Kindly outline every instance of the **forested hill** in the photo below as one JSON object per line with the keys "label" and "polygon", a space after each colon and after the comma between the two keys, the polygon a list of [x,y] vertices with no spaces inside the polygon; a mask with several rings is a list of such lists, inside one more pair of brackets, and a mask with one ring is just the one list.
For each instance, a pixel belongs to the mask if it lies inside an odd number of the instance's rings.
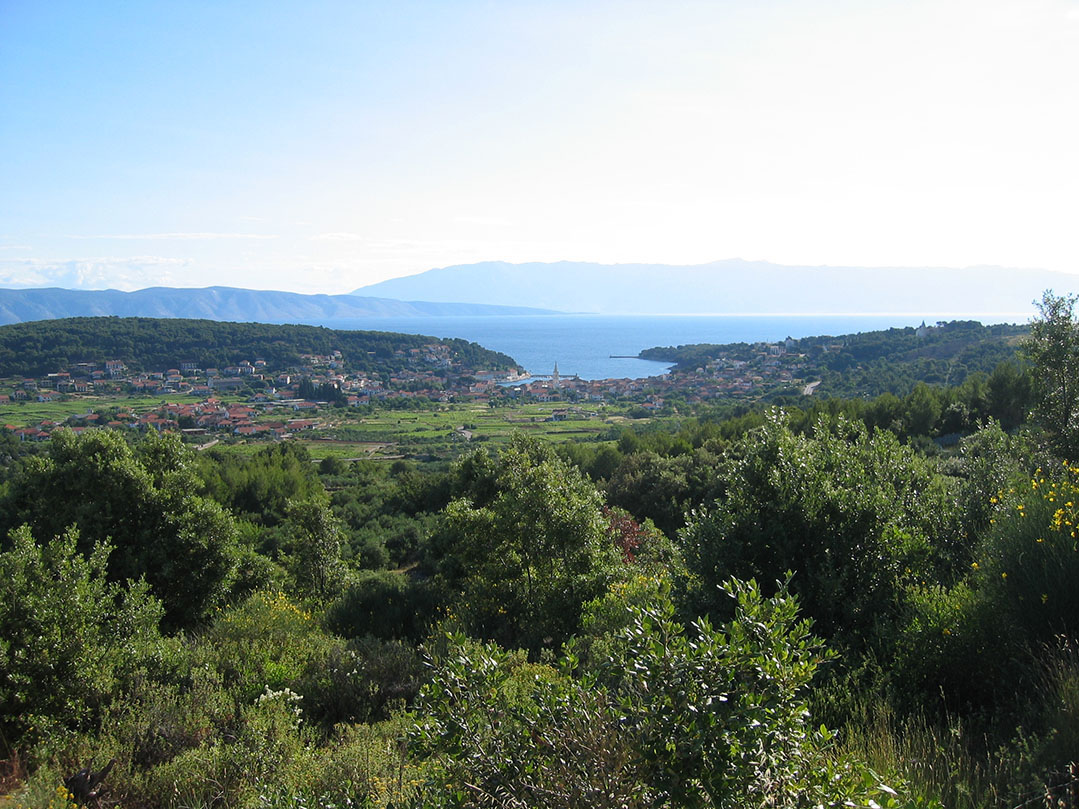
{"label": "forested hill", "polygon": [[794,370],[799,378],[821,380],[819,391],[833,395],[877,395],[887,392],[904,394],[916,383],[959,385],[974,372],[991,373],[1000,362],[1014,359],[1022,339],[1030,331],[1027,325],[1002,324],[987,326],[975,321],[953,321],[922,328],[899,328],[836,336],[817,336],[785,341],[769,346],[742,343],[722,345],[704,344],[649,348],[640,353],[640,358],[676,362],[675,372],[687,373],[709,368],[720,374],[724,366],[733,363],[762,361],[777,362]]}
{"label": "forested hill", "polygon": [[120,360],[131,370],[163,370],[189,361],[200,368],[223,367],[262,358],[272,370],[297,366],[303,354],[330,355],[339,350],[344,369],[371,372],[393,371],[405,363],[401,353],[431,345],[445,345],[449,351],[445,356],[457,367],[470,370],[513,370],[517,365],[512,358],[467,341],[375,331],[348,331],[309,326],[224,322],[208,320],[100,317],[85,317],[31,322],[0,326],[0,376],[36,376],[59,370],[80,362],[103,364],[106,360]]}

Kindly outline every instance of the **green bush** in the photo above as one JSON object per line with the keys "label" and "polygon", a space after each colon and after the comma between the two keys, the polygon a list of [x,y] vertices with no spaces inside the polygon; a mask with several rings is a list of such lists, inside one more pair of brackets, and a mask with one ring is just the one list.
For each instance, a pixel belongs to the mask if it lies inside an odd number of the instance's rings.
{"label": "green bush", "polygon": [[307,736],[299,730],[302,720],[295,695],[286,689],[278,691],[265,689],[258,699],[243,708],[229,735],[215,735],[198,746],[187,749],[162,764],[136,773],[125,790],[128,802],[138,805],[182,808],[195,806],[258,807],[262,793],[284,787],[294,794],[305,790],[314,769],[314,751]]}
{"label": "green bush", "polygon": [[347,643],[336,643],[320,665],[310,668],[296,689],[303,694],[305,715],[309,721],[327,729],[344,722],[373,722],[388,719],[392,710],[402,708],[414,698],[426,673],[418,653],[410,646],[395,640],[384,641],[370,636]]}
{"label": "green bush", "polygon": [[435,673],[417,700],[417,721],[409,740],[417,753],[430,758],[428,807],[533,806],[567,809],[574,807],[649,807],[652,793],[638,775],[630,739],[620,730],[614,705],[602,689],[590,689],[546,665],[529,663],[524,652],[506,653],[496,646],[449,635],[444,651],[430,660]]}
{"label": "green bush", "polygon": [[474,635],[500,642],[507,647],[527,648],[532,655],[556,649],[578,630],[582,604],[602,594],[611,580],[620,574],[620,554],[607,534],[600,495],[578,470],[558,458],[548,446],[516,435],[496,463],[483,450],[466,457],[455,467],[460,495],[443,510],[440,526],[430,545],[438,566],[438,577],[451,597],[451,608]]}
{"label": "green bush", "polygon": [[191,453],[176,436],[147,436],[134,450],[118,432],[97,429],[78,436],[69,430],[57,430],[50,439],[48,455],[32,458],[23,471],[12,480],[2,510],[10,528],[26,522],[38,537],[57,536],[74,524],[79,530],[80,550],[88,556],[94,544],[108,541],[115,548],[108,561],[109,578],[114,581],[146,579],[154,595],[162,601],[169,628],[192,627],[207,617],[227,596],[237,564],[238,547],[235,524],[217,503],[200,496]]}
{"label": "green bush", "polygon": [[[312,797],[306,805],[333,808],[345,806],[359,806],[374,809],[390,809],[396,807],[433,805],[423,795],[426,778],[422,768],[408,757],[404,739],[407,727],[406,720],[396,719],[372,725],[360,724],[339,727],[328,745],[320,750],[310,782],[309,793]],[[291,809],[298,805],[294,795],[280,802],[281,809]]]}
{"label": "green bush", "polygon": [[356,638],[368,635],[383,639],[420,638],[424,636],[429,622],[433,617],[434,607],[429,588],[423,581],[415,581],[407,574],[389,571],[362,571],[354,575],[349,585],[327,609],[325,621],[331,631],[345,637]]}
{"label": "green bush", "polygon": [[985,540],[976,552],[973,565],[975,586],[981,590],[997,615],[1013,622],[1026,642],[1034,647],[1044,644],[1053,644],[1058,636],[1079,640],[1079,481],[1079,467],[1065,465],[1060,476],[1038,473],[1026,484],[1004,516],[995,520]]}
{"label": "green bush", "polygon": [[106,571],[111,546],[96,543],[87,559],[78,551],[79,536],[75,529],[39,545],[26,525],[12,533],[10,549],[0,553],[0,728],[8,742],[17,744],[26,733],[38,739],[52,728],[84,728],[117,694],[120,684],[161,641],[157,626],[162,614],[160,603],[150,596],[145,583],[118,584],[107,582]]}
{"label": "green bush", "polygon": [[221,672],[225,686],[240,704],[251,704],[267,687],[273,689],[296,688],[311,667],[322,665],[335,641],[323,632],[311,614],[291,601],[282,592],[260,591],[238,606],[220,612],[216,621],[199,635],[192,653],[196,664],[204,664]]}
{"label": "green bush", "polygon": [[608,677],[572,676],[572,657],[563,671],[529,662],[524,652],[507,653],[495,646],[452,635],[432,656],[433,676],[417,700],[417,723],[411,739],[419,752],[430,758],[435,806],[657,806],[741,808],[875,805],[887,807],[929,805],[902,798],[872,772],[836,751],[829,731],[812,727],[805,700],[810,680],[824,655],[785,589],[766,599],[755,584],[730,581],[725,590],[735,604],[733,621],[716,630],[704,619],[689,628],[677,623],[669,600],[632,608],[619,653],[608,661]]}
{"label": "green bush", "polygon": [[192,666],[175,682],[164,682],[147,678],[139,680],[125,694],[123,700],[114,705],[101,726],[107,729],[108,737],[97,740],[99,750],[109,745],[109,738],[116,749],[112,752],[123,759],[119,772],[109,780],[113,783],[126,775],[129,780],[134,774],[168,763],[181,754],[211,742],[222,728],[235,725],[238,709],[234,697],[225,690],[220,672],[200,666]]}
{"label": "green bush", "polygon": [[947,711],[966,713],[993,705],[1003,690],[1011,693],[1022,670],[1019,660],[1023,655],[1022,636],[1008,616],[995,609],[982,590],[974,589],[966,581],[951,586],[933,585],[912,588],[908,594],[904,611],[906,619],[897,635],[889,677],[894,703],[902,715],[928,710],[933,717]]}
{"label": "green bush", "polygon": [[897,691],[897,705],[941,705],[951,710],[991,709],[1015,718],[1040,673],[1036,662],[1061,643],[1079,641],[1079,501],[1079,469],[1069,468],[1055,480],[1040,473],[1021,487],[1005,489],[987,495],[984,535],[972,552],[965,579],[953,585],[933,584],[911,586],[904,605],[905,621],[897,639],[891,680]]}
{"label": "green bush", "polygon": [[814,435],[793,434],[781,413],[773,412],[768,422],[735,445],[720,473],[725,479],[725,495],[710,508],[693,514],[680,538],[690,576],[686,584],[686,615],[707,614],[720,619],[730,616],[731,603],[716,586],[730,576],[767,582],[782,580],[787,570],[795,571],[791,587],[819,632],[840,648],[863,649],[887,638],[906,583],[952,576],[959,539],[958,517],[948,484],[933,474],[927,463],[885,430],[870,436],[862,425],[840,419],[831,427],[821,420]]}

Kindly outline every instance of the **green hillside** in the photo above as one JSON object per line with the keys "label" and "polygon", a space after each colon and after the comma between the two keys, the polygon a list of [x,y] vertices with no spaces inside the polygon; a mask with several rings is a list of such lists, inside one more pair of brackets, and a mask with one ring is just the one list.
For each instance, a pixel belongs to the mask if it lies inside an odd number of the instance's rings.
{"label": "green hillside", "polygon": [[516,364],[512,358],[461,339],[448,339],[374,331],[344,331],[311,326],[223,322],[206,320],[140,318],[86,317],[19,323],[0,327],[0,376],[37,376],[84,362],[101,364],[108,360],[120,360],[131,370],[162,370],[188,361],[201,368],[223,367],[246,360],[264,359],[270,368],[285,368],[298,365],[303,354],[328,355],[340,350],[344,369],[372,373],[392,371],[399,366],[398,353],[434,344],[448,345],[452,361],[473,370],[513,369]]}

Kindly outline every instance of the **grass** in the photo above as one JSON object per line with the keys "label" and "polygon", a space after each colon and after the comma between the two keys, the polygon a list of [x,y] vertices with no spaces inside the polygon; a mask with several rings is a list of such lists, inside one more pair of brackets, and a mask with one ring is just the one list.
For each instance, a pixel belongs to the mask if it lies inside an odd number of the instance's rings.
{"label": "grass", "polygon": [[999,805],[1002,797],[994,787],[1000,776],[1001,764],[990,754],[978,751],[980,740],[971,738],[965,727],[957,720],[942,728],[920,716],[900,720],[885,704],[876,704],[857,721],[850,723],[846,730],[845,747],[847,752],[866,762],[878,772],[899,774],[923,797],[939,799],[943,805],[955,809],[979,809],[984,806]]}
{"label": "grass", "polygon": [[[564,421],[549,421],[554,411],[567,409],[565,403],[540,403],[508,408],[489,408],[466,405],[444,405],[435,409],[419,411],[379,411],[357,417],[336,410],[326,414],[323,427],[317,431],[319,439],[335,439],[362,456],[425,452],[441,447],[458,448],[481,442],[505,443],[514,432],[523,432],[551,441],[579,440],[600,437],[610,430],[612,413],[581,408],[582,416],[572,412]],[[327,453],[323,441],[305,438],[300,438],[315,452],[317,446],[322,457]]]}
{"label": "grass", "polygon": [[0,423],[23,427],[37,424],[46,420],[61,422],[72,416],[82,415],[92,412],[122,408],[138,413],[153,409],[161,405],[163,401],[160,397],[140,396],[101,397],[97,396],[77,396],[73,395],[50,402],[24,401],[0,405]]}
{"label": "grass", "polygon": [[328,439],[298,439],[306,447],[313,460],[320,460],[330,457],[335,457],[344,461],[356,459],[394,457],[395,445],[391,443],[335,441]]}
{"label": "grass", "polygon": [[[154,410],[166,403],[194,403],[194,397],[167,397],[144,395],[129,395],[107,396],[72,394],[50,402],[18,401],[0,405],[0,424],[10,424],[16,427],[36,425],[42,421],[49,420],[60,423],[72,416],[78,416],[93,412],[124,410],[135,414],[139,414]],[[220,396],[218,400],[227,403],[246,401],[241,396]]]}
{"label": "grass", "polygon": [[[494,408],[472,403],[436,405],[424,410],[377,410],[363,413],[341,408],[325,408],[309,417],[321,423],[318,429],[297,434],[294,439],[306,445],[315,461],[329,457],[390,459],[405,456],[452,457],[471,446],[487,443],[498,445],[506,442],[518,431],[549,441],[558,442],[601,439],[614,426],[625,422],[624,408],[607,405],[574,405],[562,402],[530,403]],[[61,423],[74,416],[121,409],[140,414],[157,409],[166,402],[184,402],[186,397],[69,395],[52,402],[23,401],[0,405],[0,423],[18,428],[50,421]],[[235,441],[230,435],[207,432],[199,441],[206,442],[217,439],[241,452],[255,451],[267,442],[262,438]],[[299,415],[274,407],[263,414],[258,420],[279,422]],[[566,411],[564,420],[551,421],[554,411]],[[222,397],[222,401],[243,401],[237,397]]]}

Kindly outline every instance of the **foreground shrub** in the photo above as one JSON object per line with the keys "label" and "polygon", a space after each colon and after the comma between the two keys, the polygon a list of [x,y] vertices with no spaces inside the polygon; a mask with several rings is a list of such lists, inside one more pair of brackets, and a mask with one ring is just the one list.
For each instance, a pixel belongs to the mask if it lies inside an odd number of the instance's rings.
{"label": "foreground shrub", "polygon": [[310,668],[325,660],[334,640],[323,632],[311,614],[277,591],[259,591],[239,606],[220,612],[217,620],[198,638],[194,654],[196,660],[220,671],[225,685],[241,704],[249,704],[268,687],[276,691],[286,687],[295,688]]}
{"label": "foreground shrub", "polygon": [[573,677],[571,657],[564,672],[529,662],[523,652],[507,653],[495,646],[451,635],[446,649],[432,658],[434,674],[417,699],[418,721],[412,738],[419,751],[431,757],[437,806],[654,806],[742,808],[868,805],[913,807],[869,770],[839,755],[826,728],[813,729],[805,702],[808,685],[824,655],[785,589],[766,599],[755,584],[730,581],[725,592],[735,603],[733,620],[717,630],[705,619],[688,628],[676,622],[669,600],[633,608],[620,655],[609,659],[607,677]]}
{"label": "foreground shrub", "polygon": [[1079,468],[1068,467],[1055,479],[1040,473],[1023,487],[1002,490],[986,498],[994,508],[984,538],[973,551],[965,579],[951,586],[929,585],[909,588],[904,609],[906,619],[898,638],[892,680],[898,691],[898,704],[937,705],[966,712],[981,708],[1015,721],[1019,710],[1039,683],[1041,660],[1053,658],[1056,647],[1079,642],[1079,483]]}
{"label": "foreground shrub", "polygon": [[160,639],[157,626],[163,611],[144,583],[123,585],[107,582],[106,569],[111,547],[97,543],[87,559],[78,551],[78,533],[73,530],[40,545],[25,526],[12,533],[10,550],[0,553],[0,731],[8,744],[16,744],[31,730],[37,740],[55,728],[82,728],[115,697],[122,677],[134,669]]}
{"label": "foreground shrub", "polygon": [[383,641],[372,637],[346,642],[338,642],[331,647],[325,660],[309,669],[298,685],[298,691],[304,695],[304,712],[309,721],[328,729],[341,723],[372,722],[388,719],[394,709],[400,709],[412,701],[427,673],[415,648],[398,641]]}
{"label": "foreground shrub", "polygon": [[431,660],[436,672],[417,700],[418,721],[410,739],[417,752],[432,757],[430,792],[432,806],[542,806],[560,809],[575,807],[644,807],[650,805],[651,793],[637,771],[630,739],[618,728],[618,716],[605,692],[589,688],[546,665],[529,663],[524,652],[506,653],[496,646],[455,635],[448,637],[446,651]]}
{"label": "foreground shrub", "polygon": [[[998,614],[1013,622],[1022,637],[1030,644],[1052,644],[1058,636],[1079,640],[1079,482],[1079,467],[1065,464],[1060,475],[1053,476],[1039,472],[1007,511],[1006,516],[996,520],[972,563],[974,582]],[[994,499],[1002,499],[1008,493],[1000,492]]]}
{"label": "foreground shrub", "polygon": [[820,632],[839,648],[862,649],[887,636],[906,582],[950,579],[959,535],[954,505],[943,482],[932,474],[928,464],[886,430],[870,436],[861,424],[840,420],[833,426],[821,421],[812,437],[793,433],[782,414],[775,412],[764,426],[746,436],[733,450],[723,471],[727,495],[706,511],[692,514],[681,538],[689,574],[686,589],[687,615],[707,614],[720,620],[729,617],[732,604],[716,586],[731,576],[767,582],[782,580],[787,569],[796,573],[790,585]]}
{"label": "foreground shrub", "polygon": [[261,696],[243,710],[228,735],[218,735],[182,752],[157,766],[134,772],[125,790],[127,801],[138,806],[184,807],[203,806],[257,807],[260,792],[272,785],[286,785],[293,793],[306,788],[312,770],[314,753],[300,728],[301,714],[294,693],[284,690],[275,692],[267,689]]}
{"label": "foreground shrub", "polygon": [[735,604],[732,621],[715,630],[707,619],[701,619],[688,630],[674,620],[674,607],[668,602],[637,611],[626,635],[625,657],[610,662],[624,673],[617,690],[624,726],[633,735],[653,786],[681,807],[733,806],[738,807],[815,805],[886,796],[888,791],[865,791],[863,773],[828,756],[830,733],[811,727],[806,699],[808,686],[825,654],[819,641],[809,633],[809,622],[797,619],[797,602],[781,587],[777,595],[765,599],[756,583],[730,580],[722,590]]}

